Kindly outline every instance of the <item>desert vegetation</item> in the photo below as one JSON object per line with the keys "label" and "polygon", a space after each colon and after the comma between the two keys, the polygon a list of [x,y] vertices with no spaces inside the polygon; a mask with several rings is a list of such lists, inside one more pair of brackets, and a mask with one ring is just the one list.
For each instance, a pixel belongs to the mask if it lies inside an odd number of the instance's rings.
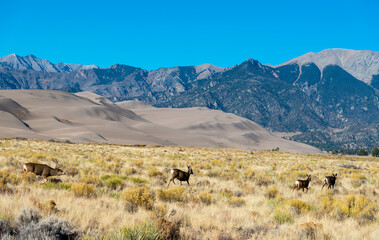
{"label": "desert vegetation", "polygon": [[[13,139],[0,139],[0,237],[8,239],[32,238],[47,239],[252,239],[376,239],[379,234],[378,192],[379,186],[379,158],[367,157],[331,155],[310,155],[294,154],[278,151],[245,151],[232,149],[164,146],[136,146],[101,144],[77,144],[48,141]],[[42,184],[43,178],[32,173],[23,171],[23,163],[30,162],[50,164],[59,162],[66,175],[49,178],[48,182]],[[190,185],[186,183],[167,186],[173,168],[186,171],[189,164],[194,172],[189,179]],[[305,179],[308,174],[313,175],[307,191],[292,191],[297,179]],[[322,189],[323,179],[333,173],[338,173],[334,189]]]}

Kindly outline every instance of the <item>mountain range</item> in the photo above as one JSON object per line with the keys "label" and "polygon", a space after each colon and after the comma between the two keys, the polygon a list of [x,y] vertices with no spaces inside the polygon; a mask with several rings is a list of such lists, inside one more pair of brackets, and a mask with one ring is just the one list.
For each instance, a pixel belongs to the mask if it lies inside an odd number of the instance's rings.
{"label": "mountain range", "polygon": [[316,146],[325,150],[371,148],[379,145],[379,52],[338,49],[329,49],[316,53],[309,53],[277,66],[264,65],[253,58],[229,68],[213,66],[209,64],[158,69],[150,71],[130,66],[117,64],[105,69],[90,65],[68,64],[53,64],[46,60],[39,59],[31,55],[23,57],[12,54],[0,59],[0,89],[48,89],[72,92],[89,91],[105,97],[115,102],[138,99],[156,107],[173,107],[177,108],[194,107],[205,107],[231,113],[250,119],[273,132],[280,132],[284,137]]}

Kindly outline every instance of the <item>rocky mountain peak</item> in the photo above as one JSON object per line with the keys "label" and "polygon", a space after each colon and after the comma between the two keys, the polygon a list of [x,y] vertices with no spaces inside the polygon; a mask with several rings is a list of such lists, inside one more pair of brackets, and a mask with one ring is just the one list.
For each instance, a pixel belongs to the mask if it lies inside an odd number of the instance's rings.
{"label": "rocky mountain peak", "polygon": [[366,83],[370,83],[375,75],[379,74],[379,51],[361,50],[337,49],[327,49],[317,53],[310,52],[306,54],[286,62],[275,67],[278,67],[295,63],[301,66],[309,63],[313,63],[322,71],[326,66],[331,65],[336,65],[342,68],[356,78]]}

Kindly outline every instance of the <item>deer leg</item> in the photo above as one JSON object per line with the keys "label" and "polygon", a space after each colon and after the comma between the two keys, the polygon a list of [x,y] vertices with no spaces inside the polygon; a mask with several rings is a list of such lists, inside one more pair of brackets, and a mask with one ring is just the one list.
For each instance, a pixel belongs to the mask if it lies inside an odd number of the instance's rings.
{"label": "deer leg", "polygon": [[43,177],[44,180],[40,183],[42,184],[46,183],[48,181],[47,177]]}
{"label": "deer leg", "polygon": [[173,179],[170,179],[167,187],[168,188],[172,180]]}
{"label": "deer leg", "polygon": [[322,187],[322,190],[326,184],[325,182]]}
{"label": "deer leg", "polygon": [[188,185],[190,185],[188,179],[187,181]]}

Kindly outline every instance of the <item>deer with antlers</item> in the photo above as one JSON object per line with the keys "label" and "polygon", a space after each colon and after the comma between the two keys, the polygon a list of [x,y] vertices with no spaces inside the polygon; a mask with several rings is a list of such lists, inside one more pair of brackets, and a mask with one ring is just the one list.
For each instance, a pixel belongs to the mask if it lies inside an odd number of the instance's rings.
{"label": "deer with antlers", "polygon": [[65,174],[62,169],[58,168],[58,162],[56,161],[55,160],[56,166],[57,167],[53,168],[45,164],[35,163],[27,163],[23,164],[23,170],[26,172],[31,172],[39,176],[41,176],[44,178],[44,182],[41,183],[45,183],[48,181],[48,177],[53,176],[58,176],[63,175]]}

